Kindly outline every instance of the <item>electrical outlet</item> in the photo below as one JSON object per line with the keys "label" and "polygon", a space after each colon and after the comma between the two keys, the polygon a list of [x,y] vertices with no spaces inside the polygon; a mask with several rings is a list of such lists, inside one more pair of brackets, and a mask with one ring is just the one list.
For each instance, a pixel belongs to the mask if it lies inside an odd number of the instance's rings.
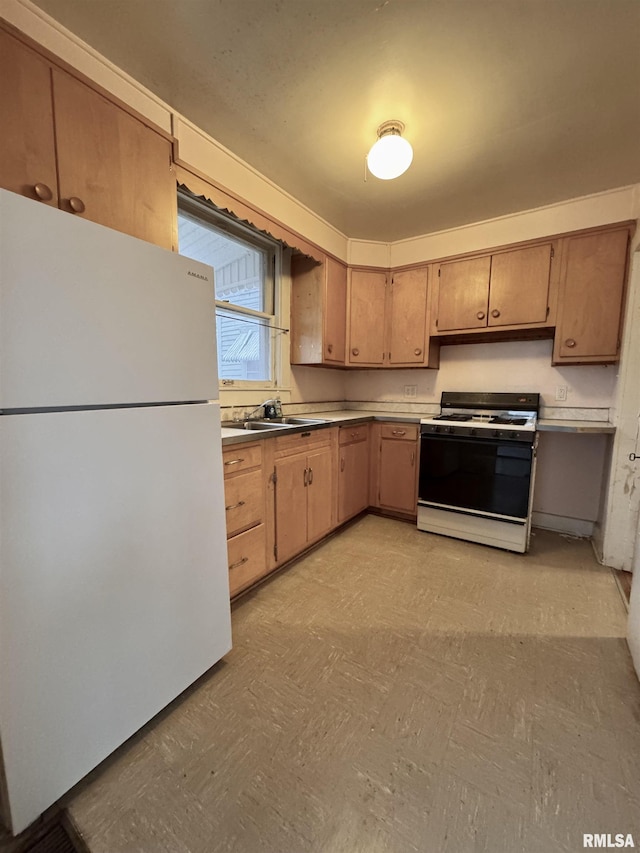
{"label": "electrical outlet", "polygon": [[556,401],[566,401],[567,399],[568,387],[565,385],[560,385],[556,387],[555,397]]}
{"label": "electrical outlet", "polygon": [[404,385],[404,398],[417,398],[417,385]]}

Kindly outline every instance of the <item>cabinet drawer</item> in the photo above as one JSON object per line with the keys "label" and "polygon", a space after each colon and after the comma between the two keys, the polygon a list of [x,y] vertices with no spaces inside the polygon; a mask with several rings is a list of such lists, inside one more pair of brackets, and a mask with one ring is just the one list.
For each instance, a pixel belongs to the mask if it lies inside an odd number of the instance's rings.
{"label": "cabinet drawer", "polygon": [[341,446],[347,444],[365,440],[368,438],[369,432],[369,424],[361,424],[357,426],[343,426],[339,428],[339,443]]}
{"label": "cabinet drawer", "polygon": [[418,426],[414,424],[407,424],[398,423],[394,424],[381,424],[380,429],[380,434],[382,438],[389,439],[410,440],[415,441],[418,437]]}
{"label": "cabinet drawer", "polygon": [[227,537],[260,523],[264,520],[264,494],[262,469],[244,473],[238,476],[228,477],[225,481],[225,502]]}
{"label": "cabinet drawer", "polygon": [[230,595],[233,596],[266,573],[266,545],[265,524],[261,525],[238,535],[229,540],[227,544],[228,552]]}
{"label": "cabinet drawer", "polygon": [[295,453],[306,452],[310,449],[314,449],[320,447],[329,446],[331,441],[331,431],[328,429],[318,429],[320,430],[305,431],[291,435],[280,436],[274,439],[275,445],[275,453],[278,455],[289,455]]}
{"label": "cabinet drawer", "polygon": [[239,444],[223,450],[223,470],[226,477],[254,467],[262,465],[262,444],[257,444],[247,445]]}

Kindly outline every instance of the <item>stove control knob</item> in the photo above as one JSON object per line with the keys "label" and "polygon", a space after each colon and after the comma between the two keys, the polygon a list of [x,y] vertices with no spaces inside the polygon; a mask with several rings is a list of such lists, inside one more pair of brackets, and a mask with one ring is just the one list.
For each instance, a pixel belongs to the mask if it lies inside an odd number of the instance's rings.
{"label": "stove control knob", "polygon": [[493,436],[495,437],[499,437],[500,435],[500,431],[496,429],[497,430],[493,430]]}
{"label": "stove control knob", "polygon": [[473,436],[475,436],[477,433],[477,429],[475,428],[471,428],[469,434]]}
{"label": "stove control knob", "polygon": [[437,425],[433,427],[433,431],[436,433],[440,432],[440,426],[437,426]]}
{"label": "stove control knob", "polygon": [[520,437],[520,433],[518,432],[516,432],[513,434],[515,439],[519,439]]}
{"label": "stove control knob", "polygon": [[455,433],[454,432],[454,427],[452,426],[448,426],[447,428],[446,426],[446,431],[451,434]]}

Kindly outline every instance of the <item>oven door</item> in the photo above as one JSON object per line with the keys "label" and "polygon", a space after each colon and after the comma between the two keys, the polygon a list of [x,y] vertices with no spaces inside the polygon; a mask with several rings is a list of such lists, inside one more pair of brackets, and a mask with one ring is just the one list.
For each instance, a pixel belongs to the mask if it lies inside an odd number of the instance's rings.
{"label": "oven door", "polygon": [[534,449],[532,444],[501,439],[459,436],[438,436],[422,434],[419,481],[419,504],[457,511],[522,522],[528,518],[531,491]]}

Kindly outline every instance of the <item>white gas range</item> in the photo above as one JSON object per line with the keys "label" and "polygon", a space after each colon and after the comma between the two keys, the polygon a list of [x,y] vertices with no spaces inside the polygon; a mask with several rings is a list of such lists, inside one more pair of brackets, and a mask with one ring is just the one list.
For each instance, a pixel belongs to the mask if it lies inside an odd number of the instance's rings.
{"label": "white gas range", "polygon": [[525,553],[529,543],[537,432],[536,425],[539,408],[539,393],[514,393],[442,392],[440,415],[421,420],[421,449],[418,506],[418,529]]}

